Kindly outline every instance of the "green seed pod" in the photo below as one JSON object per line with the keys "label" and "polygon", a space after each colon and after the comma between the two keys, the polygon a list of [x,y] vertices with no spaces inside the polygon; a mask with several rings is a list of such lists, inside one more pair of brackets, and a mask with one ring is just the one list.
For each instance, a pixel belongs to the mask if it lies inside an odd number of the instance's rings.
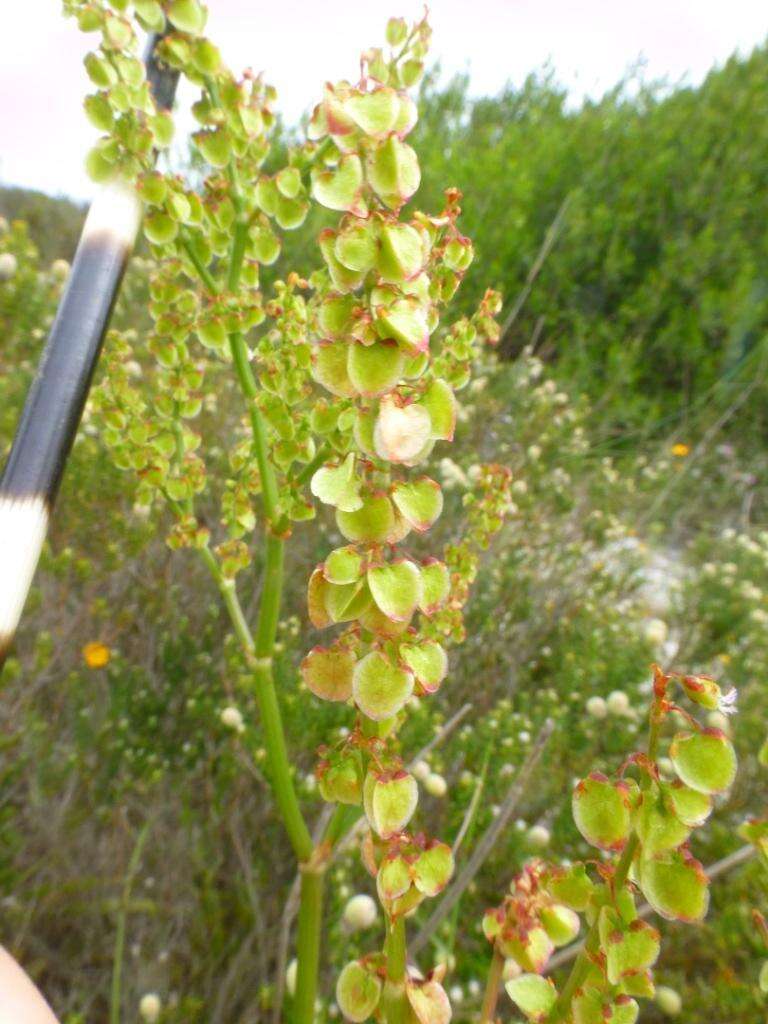
{"label": "green seed pod", "polygon": [[368,212],[362,197],[363,171],[360,159],[356,154],[347,154],[341,158],[336,168],[332,170],[322,170],[314,168],[311,175],[311,192],[316,201],[328,209],[344,212],[350,212],[362,218]]}
{"label": "green seed pod", "polygon": [[206,8],[196,0],[170,0],[167,6],[167,15],[173,26],[180,31],[193,35],[200,35],[204,29],[207,18]]}
{"label": "green seed pod", "polygon": [[450,578],[446,565],[436,559],[428,559],[421,564],[422,586],[423,590],[421,602],[419,608],[425,615],[432,615],[444,605],[450,592]]}
{"label": "green seed pod", "polygon": [[639,918],[626,925],[618,913],[608,906],[602,908],[599,919],[599,931],[601,948],[606,957],[606,974],[610,983],[615,986],[627,975],[646,970],[653,965],[658,957],[660,949],[660,937],[657,930]]}
{"label": "green seed pod", "polygon": [[413,872],[414,884],[421,893],[429,897],[434,897],[446,887],[454,871],[454,860],[452,850],[447,844],[437,841],[433,841],[423,849],[413,863]]}
{"label": "green seed pod", "polygon": [[544,1020],[554,1005],[557,999],[557,991],[553,982],[536,974],[524,974],[505,983],[505,988],[510,998],[518,1008],[529,1020],[538,1021]]}
{"label": "green seed pod", "polygon": [[329,648],[319,647],[312,648],[301,663],[300,670],[304,683],[315,696],[328,701],[344,702],[352,696],[352,683],[356,660],[354,653],[338,644]]}
{"label": "green seed pod", "polygon": [[729,788],[733,782],[736,774],[736,757],[732,744],[720,729],[706,729],[699,733],[677,734],[670,747],[670,757],[680,779],[690,788],[706,794],[720,793]]}
{"label": "green seed pod", "polygon": [[319,468],[312,477],[310,487],[312,494],[324,503],[346,512],[353,512],[363,507],[363,503],[360,493],[360,483],[355,470],[355,454],[351,451],[346,457],[343,462],[336,466],[328,464]]}
{"label": "green seed pod", "polygon": [[376,974],[371,971],[360,961],[352,961],[343,968],[339,976],[336,987],[336,1000],[342,1013],[347,1020],[360,1024],[370,1018],[374,1013],[381,997],[382,984]]}
{"label": "green seed pod", "polygon": [[418,532],[426,532],[440,516],[443,506],[443,496],[441,487],[433,480],[425,476],[415,480],[395,482],[392,489],[392,499],[396,507],[412,528]]}
{"label": "green seed pod", "polygon": [[414,678],[412,673],[395,665],[382,652],[372,651],[356,663],[353,676],[353,695],[355,702],[364,715],[376,721],[385,721],[398,713],[412,694],[414,685]]}
{"label": "green seed pod", "polygon": [[375,778],[372,790],[369,822],[381,838],[388,839],[402,832],[412,817],[418,802],[418,787],[414,778],[405,771],[401,771],[388,778]]}
{"label": "green seed pod", "polygon": [[409,621],[422,598],[422,585],[420,568],[407,558],[390,563],[372,567],[367,570],[367,580],[370,591],[376,605],[386,617],[397,622]]}
{"label": "green seed pod", "polygon": [[407,978],[406,983],[406,995],[417,1024],[449,1024],[451,1017],[451,1007],[448,997],[441,985],[435,979],[429,979],[425,981]]}
{"label": "green seed pod", "polygon": [[394,507],[385,494],[372,494],[363,498],[363,504],[359,510],[348,512],[337,509],[336,520],[339,530],[348,541],[381,543],[390,542],[396,526]]}
{"label": "green seed pod", "polygon": [[354,341],[348,345],[347,374],[352,385],[358,394],[367,397],[383,395],[395,388],[402,376],[405,363],[405,355],[395,340],[384,340],[368,346]]}
{"label": "green seed pod", "polygon": [[640,858],[638,874],[639,884],[646,899],[656,912],[667,919],[693,922],[702,920],[707,913],[709,898],[707,878],[701,865],[686,849],[667,852],[648,859]]}
{"label": "green seed pod", "polygon": [[630,824],[630,804],[628,787],[624,782],[613,783],[601,773],[593,773],[578,784],[574,790],[572,800],[572,810],[575,823],[584,838],[592,845],[604,850],[619,850],[623,848],[629,836]]}
{"label": "green seed pod", "polygon": [[401,658],[412,672],[424,691],[431,694],[438,690],[447,673],[448,661],[445,651],[441,645],[435,641],[429,640],[423,640],[417,643],[401,645],[399,653]]}

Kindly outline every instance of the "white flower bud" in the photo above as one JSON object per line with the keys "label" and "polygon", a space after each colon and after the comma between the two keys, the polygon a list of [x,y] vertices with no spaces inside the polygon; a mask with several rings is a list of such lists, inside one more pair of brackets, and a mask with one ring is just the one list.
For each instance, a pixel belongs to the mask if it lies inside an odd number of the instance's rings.
{"label": "white flower bud", "polygon": [[655,646],[660,646],[666,641],[668,634],[668,628],[666,623],[662,619],[655,618],[649,620],[646,624],[644,630],[644,636],[647,641]]}
{"label": "white flower bud", "polygon": [[155,1024],[159,1019],[162,1008],[161,998],[155,993],[151,992],[143,995],[139,1003],[139,1014],[142,1020],[148,1024]]}
{"label": "white flower bud", "polygon": [[361,930],[371,927],[377,919],[377,905],[373,898],[366,894],[357,894],[348,901],[343,912],[343,919],[346,925],[352,930]]}
{"label": "white flower bud", "polygon": [[66,259],[55,259],[51,265],[50,270],[52,276],[61,281],[67,280],[70,270],[70,265]]}
{"label": "white flower bud", "polygon": [[619,690],[615,690],[610,693],[607,699],[606,704],[608,712],[614,715],[625,715],[630,709],[630,702],[626,692]]}
{"label": "white flower bud", "polygon": [[431,771],[429,764],[425,760],[420,760],[415,762],[411,770],[412,775],[420,782],[425,782]]}
{"label": "white flower bud", "polygon": [[441,798],[445,796],[447,791],[447,783],[443,776],[437,773],[430,772],[424,781],[424,787],[431,796]]}
{"label": "white flower bud", "polygon": [[10,279],[16,274],[18,267],[18,263],[16,257],[11,253],[2,253],[0,256],[0,281],[6,281]]}
{"label": "white flower bud", "polygon": [[460,985],[453,985],[450,989],[448,993],[450,999],[453,1004],[461,1003],[464,998],[464,992]]}
{"label": "white flower bud", "polygon": [[663,986],[659,986],[656,990],[655,1001],[664,1014],[673,1017],[679,1015],[682,1009],[682,999],[679,993],[671,987]]}
{"label": "white flower bud", "polygon": [[607,706],[605,700],[601,697],[595,696],[588,699],[585,706],[588,714],[597,719],[602,719],[606,717],[607,713]]}
{"label": "white flower bud", "polygon": [[243,717],[239,709],[234,706],[227,706],[220,712],[220,719],[223,725],[239,733],[243,732],[245,728]]}
{"label": "white flower bud", "polygon": [[550,832],[544,825],[538,824],[531,827],[528,831],[526,836],[528,843],[536,848],[543,848],[550,844],[551,836]]}

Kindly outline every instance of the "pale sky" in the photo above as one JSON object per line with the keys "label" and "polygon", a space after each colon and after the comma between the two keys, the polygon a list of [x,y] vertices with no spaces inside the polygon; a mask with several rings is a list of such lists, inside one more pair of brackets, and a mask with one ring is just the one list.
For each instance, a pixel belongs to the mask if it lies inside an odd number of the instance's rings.
{"label": "pale sky", "polygon": [[[698,82],[714,64],[720,64],[735,50],[746,54],[768,35],[768,10],[759,0],[605,0],[431,0],[430,9],[434,32],[432,59],[439,60],[445,76],[458,71],[470,72],[473,95],[492,94],[549,61],[576,102],[585,95],[597,96],[616,83],[631,64],[643,59],[646,77]],[[93,190],[82,169],[84,155],[96,136],[85,120],[81,105],[88,85],[81,60],[95,37],[81,35],[73,22],[61,19],[58,0],[10,0],[0,40],[0,183],[23,185],[87,199]],[[356,77],[358,52],[382,41],[384,25],[391,14],[419,17],[424,5],[418,0],[209,0],[208,35],[218,44],[227,63],[237,71],[250,66],[278,88],[280,112],[292,123],[318,99],[323,81]]]}

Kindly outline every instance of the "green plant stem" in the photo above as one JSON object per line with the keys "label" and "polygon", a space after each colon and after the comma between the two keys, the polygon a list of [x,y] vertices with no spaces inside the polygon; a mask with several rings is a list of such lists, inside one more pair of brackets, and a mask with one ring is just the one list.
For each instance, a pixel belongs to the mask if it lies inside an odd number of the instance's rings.
{"label": "green plant stem", "polygon": [[[203,557],[219,587],[239,641],[253,672],[256,694],[264,736],[269,776],[277,807],[293,849],[302,869],[302,880],[299,919],[296,1024],[312,1024],[317,986],[324,873],[324,864],[316,852],[296,794],[274,680],[273,659],[283,586],[284,542],[281,535],[285,530],[284,518],[280,514],[277,480],[269,455],[267,430],[257,405],[258,387],[251,367],[248,349],[242,333],[236,330],[229,335],[229,344],[239,388],[245,401],[253,436],[253,448],[260,474],[266,535],[263,583],[254,637],[247,625],[233,582],[224,578],[214,556],[207,547],[202,550]],[[226,276],[226,288],[234,293],[239,287],[248,234],[248,222],[244,214],[235,165],[229,164],[228,173],[236,216]],[[186,250],[206,286],[219,290],[206,268],[200,266],[190,245]],[[214,102],[218,104],[218,91],[215,81],[209,80],[208,85]]]}
{"label": "green plant stem", "polygon": [[297,485],[301,485],[307,481],[321,465],[329,459],[332,453],[332,449],[330,445],[325,442],[318,450],[314,458],[293,477],[293,483]]}
{"label": "green plant stem", "polygon": [[122,970],[124,955],[127,913],[133,882],[149,831],[148,821],[140,831],[133,849],[125,874],[118,914],[113,957],[113,967],[111,983],[109,1019],[110,1024],[119,1024],[121,1016],[122,984]]}
{"label": "green plant stem", "polygon": [[504,967],[504,957],[494,945],[494,951],[490,966],[480,1014],[480,1024],[493,1024]]}
{"label": "green plant stem", "polygon": [[386,969],[386,977],[383,994],[383,1007],[386,1024],[404,1024],[407,1018],[406,971],[407,958],[405,924],[403,916],[399,916],[387,923],[387,933],[385,943]]}
{"label": "green plant stem", "polygon": [[206,266],[202,262],[188,238],[181,236],[180,243],[196,270],[203,283],[211,294],[217,294],[220,290],[217,282]]}
{"label": "green plant stem", "polygon": [[297,959],[298,963],[294,1009],[295,1024],[313,1024],[317,991],[317,982],[319,963],[319,951],[325,876],[324,866],[302,868],[299,912],[298,916]]}

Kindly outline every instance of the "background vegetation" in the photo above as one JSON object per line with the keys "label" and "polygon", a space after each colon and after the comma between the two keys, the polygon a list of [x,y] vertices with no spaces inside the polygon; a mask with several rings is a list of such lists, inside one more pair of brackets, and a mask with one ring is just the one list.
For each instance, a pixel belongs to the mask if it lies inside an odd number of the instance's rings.
{"label": "background vegetation", "polygon": [[[424,174],[420,205],[438,208],[437,182],[453,181],[465,192],[463,225],[479,252],[460,298],[470,308],[487,282],[504,290],[507,323],[499,355],[465,399],[455,461],[435,459],[451,495],[439,527],[445,540],[460,522],[475,463],[493,457],[512,466],[518,510],[485,564],[470,614],[468,643],[453,653],[450,683],[413,724],[406,747],[415,752],[466,703],[463,721],[429,752],[429,769],[447,779],[451,800],[428,795],[423,813],[433,832],[456,836],[479,783],[484,787],[462,853],[492,820],[546,718],[557,723],[542,766],[488,864],[433,941],[448,962],[459,947],[462,967],[450,977],[459,1021],[476,1013],[487,956],[479,919],[526,857],[546,845],[554,858],[586,854],[568,812],[571,780],[590,766],[614,765],[641,724],[651,659],[712,675],[741,693],[733,731],[742,766],[739,781],[699,840],[695,855],[710,864],[737,848],[736,825],[766,802],[755,753],[765,736],[765,679],[768,672],[768,528],[766,524],[766,329],[768,325],[768,48],[713,72],[700,87],[671,90],[628,82],[599,101],[574,110],[550,75],[539,75],[495,98],[470,101],[466,81],[426,85],[416,141]],[[142,993],[160,992],[165,1021],[248,1022],[268,1020],[283,905],[292,880],[264,780],[219,716],[227,704],[239,704],[251,731],[260,725],[238,685],[236,653],[223,645],[220,606],[191,558],[171,556],[122,477],[112,468],[86,416],[66,479],[50,543],[0,695],[0,886],[5,936],[42,984],[67,1023],[106,1021],[117,926],[125,926],[123,1020],[135,1020]],[[15,223],[0,235],[0,251],[15,255],[18,270],[0,285],[0,450],[4,455],[63,281],[51,261],[71,257],[82,212],[76,205],[15,189],[0,192],[0,212]],[[756,981],[761,948],[748,914],[768,897],[758,866],[750,862],[715,882],[712,911],[702,929],[673,928],[657,976],[683,996],[678,1020],[759,1024],[766,1012]],[[304,611],[303,579],[333,534],[329,520],[326,538],[297,544],[282,632],[281,688],[305,801],[316,804],[311,754],[336,714],[304,699],[296,670],[310,631]],[[353,849],[337,861],[328,922],[341,963],[358,949],[358,934],[337,923],[348,896],[370,887]],[[136,258],[116,316],[139,332],[147,265]],[[303,269],[313,265],[317,219],[292,235],[282,259]],[[205,408],[206,431],[227,430],[227,395]],[[88,668],[81,649],[95,639],[111,650],[107,666]],[[334,1015],[329,971],[319,1020]],[[649,1007],[641,1020],[662,1021],[662,1008]]]}

